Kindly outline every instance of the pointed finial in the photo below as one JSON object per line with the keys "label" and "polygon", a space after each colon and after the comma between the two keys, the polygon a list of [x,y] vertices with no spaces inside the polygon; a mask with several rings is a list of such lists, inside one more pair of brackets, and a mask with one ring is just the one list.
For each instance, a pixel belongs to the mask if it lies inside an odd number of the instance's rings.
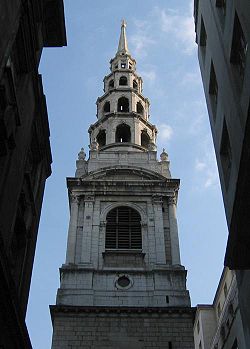
{"label": "pointed finial", "polygon": [[126,34],[126,21],[123,19],[121,23],[121,32],[119,42],[117,53],[117,54],[122,53],[129,53],[127,41]]}
{"label": "pointed finial", "polygon": [[121,23],[122,25],[121,26],[126,28],[126,23],[125,19],[122,19]]}
{"label": "pointed finial", "polygon": [[168,155],[163,147],[163,151],[160,155],[161,162],[162,161],[168,161]]}
{"label": "pointed finial", "polygon": [[84,148],[81,148],[80,152],[78,154],[78,160],[85,160],[86,156],[86,154],[84,150]]}

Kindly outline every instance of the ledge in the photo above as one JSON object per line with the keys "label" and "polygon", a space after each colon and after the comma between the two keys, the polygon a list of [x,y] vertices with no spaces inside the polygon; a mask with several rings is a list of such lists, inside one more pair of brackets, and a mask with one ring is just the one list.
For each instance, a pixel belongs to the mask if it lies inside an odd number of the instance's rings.
{"label": "ledge", "polygon": [[111,313],[126,314],[130,315],[137,314],[145,314],[145,313],[153,315],[154,314],[165,314],[174,315],[176,314],[191,315],[194,320],[196,309],[196,307],[184,307],[186,306],[180,307],[122,307],[100,306],[80,306],[58,305],[50,305],[50,310],[52,321],[55,315],[60,313],[64,314],[66,313],[70,314],[89,313],[107,313],[105,314]]}
{"label": "ledge", "polygon": [[103,256],[114,255],[114,254],[125,255],[138,255],[144,258],[145,255],[146,254],[141,251],[143,250],[135,249],[106,249],[105,252],[102,253]]}

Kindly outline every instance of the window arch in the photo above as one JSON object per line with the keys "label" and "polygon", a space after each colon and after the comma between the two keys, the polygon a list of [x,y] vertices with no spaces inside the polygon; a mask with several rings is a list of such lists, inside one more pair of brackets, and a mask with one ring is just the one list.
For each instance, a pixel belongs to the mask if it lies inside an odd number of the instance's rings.
{"label": "window arch", "polygon": [[148,148],[150,142],[150,138],[147,132],[148,131],[144,131],[144,129],[141,133],[141,146],[146,147],[144,148]]}
{"label": "window arch", "polygon": [[123,77],[120,77],[119,81],[119,85],[122,86],[126,86],[128,84],[127,77],[125,76],[121,76]]}
{"label": "window arch", "polygon": [[128,98],[124,97],[122,97],[118,99],[117,111],[120,112],[129,112],[129,102]]}
{"label": "window arch", "polygon": [[120,206],[113,209],[107,214],[106,221],[106,232],[105,245],[106,249],[142,249],[141,219],[141,215],[134,209],[130,207],[124,206]]}
{"label": "window arch", "polygon": [[103,110],[105,113],[110,112],[110,102],[108,101],[106,101],[104,105]]}
{"label": "window arch", "polygon": [[137,90],[138,90],[138,84],[136,80],[133,80],[133,88]]}
{"label": "window arch", "polygon": [[142,114],[144,113],[144,109],[141,103],[142,102],[137,102],[136,108],[137,112],[137,113]]}
{"label": "window arch", "polygon": [[97,141],[100,147],[104,146],[105,144],[106,146],[106,131],[104,130],[100,130],[96,138]]}
{"label": "window arch", "polygon": [[114,88],[114,80],[113,79],[109,81],[109,88]]}
{"label": "window arch", "polygon": [[116,133],[116,142],[118,143],[131,142],[131,131],[129,126],[125,124],[119,124],[121,125],[117,126]]}

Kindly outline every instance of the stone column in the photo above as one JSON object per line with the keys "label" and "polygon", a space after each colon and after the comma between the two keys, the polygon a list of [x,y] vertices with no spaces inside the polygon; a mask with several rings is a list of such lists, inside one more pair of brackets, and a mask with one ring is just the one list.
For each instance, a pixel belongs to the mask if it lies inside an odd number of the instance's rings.
{"label": "stone column", "polygon": [[172,265],[179,265],[181,264],[180,259],[179,240],[178,235],[178,230],[176,212],[176,196],[174,195],[169,197],[168,197],[169,217],[170,236],[171,242],[171,247]]}
{"label": "stone column", "polygon": [[141,144],[140,133],[140,122],[136,117],[134,120],[134,143],[139,145]]}
{"label": "stone column", "polygon": [[74,195],[70,195],[70,219],[68,233],[67,249],[66,258],[66,264],[73,263],[75,263],[75,257],[76,241],[77,233],[78,217],[78,213],[79,209],[80,199],[78,196]]}

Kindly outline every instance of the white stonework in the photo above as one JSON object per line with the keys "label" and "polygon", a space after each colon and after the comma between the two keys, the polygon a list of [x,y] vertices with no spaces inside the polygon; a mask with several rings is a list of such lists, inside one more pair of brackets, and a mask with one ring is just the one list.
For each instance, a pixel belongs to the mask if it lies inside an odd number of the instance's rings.
{"label": "white stonework", "polygon": [[[97,113],[98,121],[89,127],[90,141],[90,149],[88,161],[83,149],[79,152],[75,177],[67,178],[70,207],[70,218],[66,262],[60,269],[60,287],[57,294],[56,306],[51,307],[54,331],[52,348],[124,348],[128,345],[134,348],[193,348],[192,330],[192,312],[189,295],[186,286],[186,271],[180,260],[176,208],[179,180],[171,178],[167,153],[164,150],[159,161],[155,148],[157,131],[155,126],[149,123],[149,100],[142,95],[142,79],[135,73],[136,62],[128,52],[124,22],[123,22],[117,55],[111,62],[111,74],[104,78],[104,95],[97,99]],[[110,212],[118,212],[119,208],[131,211],[141,218],[138,222],[140,242],[137,248],[107,247],[107,226]],[[105,347],[104,338],[94,334],[99,329],[101,318],[106,318],[107,325],[117,321],[121,324],[119,332],[110,330]],[[96,317],[95,325],[85,333],[87,325],[80,325],[74,336],[65,334],[71,329],[75,330],[70,320],[84,324]],[[130,335],[127,316],[138,328],[138,335]],[[150,313],[156,317],[156,328],[149,334],[147,330],[152,321]],[[127,98],[120,106],[119,98]],[[66,330],[58,335],[60,326]],[[112,315],[106,315],[109,308]],[[123,244],[124,235],[120,235]]]}

